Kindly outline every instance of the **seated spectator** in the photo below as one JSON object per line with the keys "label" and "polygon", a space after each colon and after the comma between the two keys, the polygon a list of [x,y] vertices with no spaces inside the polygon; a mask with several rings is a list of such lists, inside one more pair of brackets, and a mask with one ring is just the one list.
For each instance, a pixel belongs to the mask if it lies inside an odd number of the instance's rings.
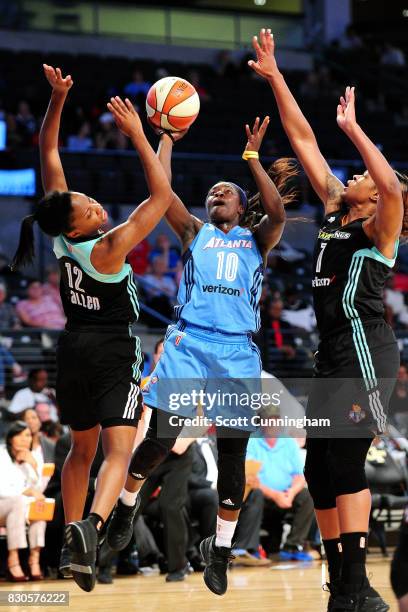
{"label": "seated spectator", "polygon": [[24,326],[35,328],[41,328],[61,330],[65,325],[65,318],[61,311],[52,298],[44,293],[44,289],[42,285],[39,281],[33,281],[28,285],[27,294],[27,298],[18,302],[16,308],[17,313]]}
{"label": "seated spectator", "polygon": [[396,323],[402,326],[408,326],[408,307],[405,302],[403,293],[399,290],[395,290],[395,276],[392,276],[387,282],[384,294],[384,301],[390,312],[391,316],[391,324]]}
{"label": "seated spectator", "polygon": [[51,297],[53,301],[57,304],[63,316],[64,315],[62,303],[60,293],[60,271],[58,266],[51,265],[47,269],[47,280],[43,286],[43,290],[45,295]]}
{"label": "seated spectator", "polygon": [[[54,421],[58,421],[58,415],[56,406],[55,393],[53,389],[48,388],[48,372],[44,369],[40,368],[30,370],[28,377],[28,387],[21,389],[14,395],[8,408],[8,413],[17,414],[28,408],[33,408],[36,409],[40,406],[44,414],[43,405],[48,407],[47,411],[50,418]],[[49,420],[45,418],[41,419],[41,415],[39,420]]]}
{"label": "seated spectator", "polygon": [[99,149],[106,149],[123,150],[127,148],[127,144],[126,136],[121,131],[117,129],[112,115],[108,112],[104,112],[99,118],[99,128],[96,134],[95,140],[96,148]]}
{"label": "seated spectator", "polygon": [[390,416],[399,430],[404,436],[408,437],[408,366],[401,362],[398,373],[396,384],[390,400]]}
{"label": "seated spectator", "polygon": [[91,136],[91,129],[89,121],[84,121],[80,127],[77,133],[72,135],[68,136],[67,141],[67,146],[68,150],[73,151],[82,151],[91,149],[93,146],[93,140]]}
{"label": "seated spectator", "polygon": [[288,322],[283,320],[282,316],[283,310],[283,304],[282,299],[278,298],[270,301],[266,310],[266,315],[263,324],[266,329],[270,330],[269,339],[270,345],[276,349],[280,355],[280,360],[291,359],[295,357],[296,351],[293,338],[293,328]]}
{"label": "seated spectator", "polygon": [[190,70],[187,75],[187,79],[193,86],[196,90],[200,98],[200,102],[207,102],[211,100],[211,98],[206,88],[201,84],[201,80],[200,73],[196,70]]}
{"label": "seated spectator", "polygon": [[[289,560],[310,560],[311,556],[304,552],[303,548],[313,520],[313,502],[306,485],[303,473],[303,461],[298,444],[293,438],[285,437],[276,437],[279,433],[273,424],[273,417],[268,416],[271,426],[262,428],[262,437],[252,437],[249,441],[247,453],[247,459],[251,459],[261,462],[262,466],[257,478],[253,478],[252,486],[258,486],[264,496],[264,504],[263,527],[269,532],[273,531],[277,521],[281,520],[289,511],[293,516],[291,531],[280,553],[281,558]],[[271,536],[269,546],[270,552],[275,552],[273,548],[273,540]]]}
{"label": "seated spectator", "polygon": [[20,323],[18,317],[14,308],[12,304],[6,302],[7,292],[7,288],[5,282],[0,282],[0,331],[5,331],[10,329],[14,330],[20,328]]}
{"label": "seated spectator", "polygon": [[364,45],[360,37],[357,33],[353,25],[350,24],[346,27],[344,35],[340,39],[339,44],[341,49],[346,50],[354,50],[359,49]]}
{"label": "seated spectator", "polygon": [[31,111],[29,104],[23,100],[19,102],[17,112],[16,119],[16,123],[17,129],[21,136],[24,145],[28,146],[32,146],[34,142],[34,135],[37,130],[37,122]]}
{"label": "seated spectator", "polygon": [[21,415],[21,420],[26,423],[30,430],[32,437],[32,444],[31,451],[37,463],[38,471],[41,476],[41,486],[40,490],[44,491],[49,481],[49,477],[43,475],[43,467],[45,463],[54,463],[55,457],[55,444],[41,432],[41,422],[35,409],[33,408],[26,408]]}
{"label": "seated spectator", "polygon": [[[171,319],[173,310],[173,303],[177,292],[177,288],[173,279],[166,275],[168,269],[166,259],[163,255],[156,255],[151,264],[151,274],[146,274],[143,278],[143,288],[146,295],[146,303],[149,307],[158,312],[167,319]],[[149,319],[149,324],[155,325],[155,320],[152,315]]]}
{"label": "seated spectator", "polygon": [[132,268],[134,274],[139,275],[143,275],[145,274],[149,264],[149,258],[150,246],[148,241],[149,240],[145,239],[140,242],[131,250],[127,256],[127,259]]}
{"label": "seated spectator", "polygon": [[[199,541],[215,533],[218,507],[218,494],[216,488],[216,484],[218,476],[216,443],[210,436],[198,439],[192,444],[193,464],[189,480],[188,509],[190,517],[198,521]],[[247,482],[249,490],[241,509],[234,539],[234,548],[232,552],[234,556],[233,565],[252,566],[261,566],[270,565],[269,561],[257,556],[260,543],[260,531],[263,513],[263,494],[256,488],[252,488],[251,483]],[[194,540],[190,545],[188,553],[189,560],[194,569],[202,570]]]}
{"label": "seated spectator", "polygon": [[386,43],[382,54],[380,58],[380,62],[382,66],[404,67],[406,63],[405,58],[404,52],[400,49],[389,43]]}
{"label": "seated spectator", "polygon": [[49,419],[42,422],[41,425],[41,431],[45,438],[49,439],[55,445],[64,432],[63,426],[58,422],[53,421]]}
{"label": "seated spectator", "polygon": [[157,237],[154,245],[150,255],[150,260],[151,262],[159,255],[166,259],[166,266],[167,270],[166,275],[174,278],[179,262],[181,261],[180,252],[178,248],[171,245],[167,234],[161,233]]}
{"label": "seated spectator", "polygon": [[5,371],[7,367],[10,368],[14,376],[16,377],[21,375],[23,371],[21,367],[15,360],[11,353],[4,347],[0,343],[0,397],[4,395],[5,385],[6,380],[5,375]]}
{"label": "seated spectator", "polygon": [[[25,422],[17,421],[11,425],[6,437],[6,448],[0,449],[0,471],[2,475],[0,482],[0,525],[6,526],[7,530],[8,560],[8,579],[14,582],[23,582],[28,580],[21,567],[19,559],[19,549],[27,548],[26,527],[26,513],[28,504],[34,499],[43,501],[44,497],[40,490],[41,478],[36,461],[31,451],[32,437],[29,429]],[[44,547],[46,525],[45,521],[30,521],[28,533],[30,552],[28,561],[31,579],[40,581],[43,577],[40,566],[40,550]]]}
{"label": "seated spectator", "polygon": [[124,94],[132,100],[136,100],[140,96],[146,97],[149,90],[151,86],[151,83],[145,80],[142,71],[138,69],[135,69],[132,75],[132,79],[129,83],[125,85],[124,90]]}

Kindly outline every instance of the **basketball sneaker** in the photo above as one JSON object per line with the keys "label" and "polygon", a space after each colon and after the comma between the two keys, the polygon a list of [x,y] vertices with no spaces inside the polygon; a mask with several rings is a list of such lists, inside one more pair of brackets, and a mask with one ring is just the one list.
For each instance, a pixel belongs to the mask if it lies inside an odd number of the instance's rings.
{"label": "basketball sneaker", "polygon": [[130,542],[133,532],[133,525],[134,519],[140,504],[140,496],[138,495],[134,506],[127,506],[119,499],[111,517],[107,530],[106,541],[110,548],[115,551],[123,550]]}
{"label": "basketball sneaker", "polygon": [[98,543],[98,532],[93,522],[89,518],[84,520],[69,523],[65,528],[65,540],[69,548],[71,555],[71,569],[73,578],[80,588],[88,592],[92,591],[95,585],[96,577],[96,559]]}
{"label": "basketball sneaker", "polygon": [[361,589],[357,592],[340,584],[334,585],[329,589],[331,594],[329,601],[328,612],[334,612],[387,612],[390,608],[388,604],[383,600],[378,592],[370,585],[369,580],[365,578]]}
{"label": "basketball sneaker", "polygon": [[215,542],[216,536],[214,535],[203,540],[200,545],[200,552],[203,560],[206,566],[203,575],[204,581],[209,590],[218,595],[223,595],[227,590],[228,583],[227,576],[227,570],[229,562],[234,558],[231,552],[231,548],[223,547],[216,547]]}
{"label": "basketball sneaker", "polygon": [[72,578],[71,563],[71,553],[69,548],[66,542],[64,542],[61,551],[59,565],[58,569],[60,574],[65,578]]}

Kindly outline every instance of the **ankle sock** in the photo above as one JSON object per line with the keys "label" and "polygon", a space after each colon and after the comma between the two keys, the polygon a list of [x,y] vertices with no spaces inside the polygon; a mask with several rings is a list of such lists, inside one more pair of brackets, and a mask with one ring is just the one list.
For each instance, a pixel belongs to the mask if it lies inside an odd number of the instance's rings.
{"label": "ankle sock", "polygon": [[341,574],[342,562],[342,550],[340,538],[335,538],[331,539],[323,539],[322,541],[324,548],[326,556],[330,581],[332,583],[340,579]]}
{"label": "ankle sock", "polygon": [[123,488],[119,498],[124,505],[133,507],[135,505],[137,496],[139,492],[139,491],[134,492],[130,492]]}
{"label": "ankle sock", "polygon": [[231,548],[232,538],[233,538],[236,527],[238,521],[227,521],[217,516],[217,527],[215,543],[216,547],[224,547]]}
{"label": "ankle sock", "polygon": [[340,537],[342,547],[343,561],[341,573],[341,583],[348,585],[361,586],[366,576],[366,568],[365,568],[368,532],[354,532],[352,533],[343,533]]}

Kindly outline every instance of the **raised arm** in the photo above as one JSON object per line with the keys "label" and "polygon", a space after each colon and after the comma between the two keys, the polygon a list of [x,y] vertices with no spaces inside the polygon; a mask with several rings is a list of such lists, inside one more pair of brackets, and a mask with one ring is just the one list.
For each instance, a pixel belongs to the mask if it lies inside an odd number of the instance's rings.
{"label": "raised arm", "polygon": [[282,124],[292,147],[315,191],[324,204],[326,213],[339,209],[341,204],[341,196],[344,190],[343,184],[332,173],[318,146],[315,136],[310,125],[303,114],[278,68],[274,53],[274,41],[272,31],[263,29],[260,33],[260,42],[257,37],[253,37],[253,45],[258,61],[249,60],[248,64],[255,72],[267,80],[271,87],[276,100]]}
{"label": "raised arm", "polygon": [[404,213],[401,186],[394,171],[383,155],[358,124],[356,120],[355,107],[355,96],[354,87],[346,87],[345,97],[340,97],[340,103],[337,108],[337,122],[339,126],[356,146],[363,159],[369,174],[376,186],[379,197],[375,214],[364,223],[364,229],[379,250],[387,257],[391,259],[395,257],[395,242],[400,237]]}
{"label": "raised arm", "polygon": [[132,104],[127,98],[124,103],[118,96],[108,103],[108,108],[112,113],[120,130],[130,138],[139,155],[143,168],[150,196],[136,208],[128,218],[126,222],[109,231],[94,247],[91,258],[92,263],[99,272],[106,273],[115,273],[119,271],[128,253],[153,230],[165,213],[172,202],[174,196],[163,168],[155,153],[151,147],[144,133],[140,119]]}
{"label": "raised arm", "polygon": [[[262,218],[254,234],[256,240],[262,255],[265,259],[272,248],[279,242],[284,228],[286,217],[285,211],[281,197],[274,183],[263,167],[258,158],[248,156],[248,164],[257,186],[262,206],[266,214]],[[269,117],[265,117],[261,125],[259,117],[257,117],[252,130],[246,124],[246,132],[248,140],[244,153],[253,151],[258,153],[269,122]]]}
{"label": "raised arm", "polygon": [[51,98],[41,127],[39,139],[42,183],[43,187],[45,193],[55,190],[62,191],[67,191],[68,189],[58,149],[58,142],[61,116],[64,104],[69,91],[73,84],[72,78],[69,74],[63,79],[61,70],[44,64],[43,66],[45,75],[52,88]]}
{"label": "raised arm", "polygon": [[[175,195],[173,202],[166,212],[166,220],[175,233],[178,237],[182,245],[182,251],[185,252],[202,226],[202,222],[188,211],[186,207],[179,197]],[[166,132],[162,132],[158,149],[157,154],[166,174],[168,180],[171,185],[172,178],[171,161],[173,142],[180,139],[185,135],[186,131],[181,132],[174,132],[171,138]]]}

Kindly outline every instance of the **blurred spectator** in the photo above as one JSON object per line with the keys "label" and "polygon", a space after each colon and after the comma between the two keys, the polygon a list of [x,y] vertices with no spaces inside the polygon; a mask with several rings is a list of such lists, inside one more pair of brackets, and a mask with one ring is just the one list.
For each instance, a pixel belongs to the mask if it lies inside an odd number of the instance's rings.
{"label": "blurred spectator", "polygon": [[150,256],[150,261],[154,261],[152,260],[160,254],[166,261],[167,275],[174,277],[177,269],[178,264],[181,259],[179,249],[176,247],[171,245],[168,235],[164,233],[157,234],[157,236],[152,250]]}
{"label": "blurred spectator", "polygon": [[134,101],[137,97],[141,96],[146,97],[149,90],[151,86],[151,83],[145,80],[142,71],[138,69],[134,70],[132,75],[132,79],[129,83],[125,85],[124,90],[123,89],[125,95]]}
{"label": "blurred spectator", "polygon": [[4,394],[5,384],[6,381],[5,376],[5,372],[6,368],[10,368],[12,372],[15,377],[21,376],[23,371],[20,365],[17,363],[12,355],[5,347],[0,344],[0,397]]}
{"label": "blurred spectator", "polygon": [[278,298],[270,301],[266,310],[266,315],[263,324],[266,329],[270,330],[269,338],[270,346],[274,347],[280,354],[282,359],[294,359],[296,352],[293,336],[293,329],[291,325],[282,319],[283,308],[283,304],[282,300]]}
{"label": "blurred spectator", "polygon": [[16,118],[16,123],[17,129],[20,133],[24,144],[29,146],[33,144],[33,138],[35,133],[37,129],[37,122],[31,111],[29,104],[24,100],[19,102],[18,107]]}
{"label": "blurred spectator", "polygon": [[32,437],[32,442],[31,451],[37,463],[38,471],[42,478],[41,491],[44,491],[49,481],[49,477],[43,475],[43,469],[44,463],[54,463],[55,457],[55,444],[41,432],[41,422],[35,409],[33,408],[26,408],[21,415],[21,420],[26,423],[30,430]]}
{"label": "blurred spectator", "polygon": [[408,365],[401,363],[398,373],[396,384],[390,400],[390,414],[398,429],[405,437],[408,437]]}
{"label": "blurred spectator", "polygon": [[316,326],[316,320],[313,308],[311,304],[306,302],[297,289],[293,286],[289,286],[285,293],[285,297],[284,308],[282,312],[282,318],[291,325],[296,328],[300,328],[306,331],[313,331]]}
{"label": "blurred spectator", "polygon": [[229,50],[220,50],[216,55],[214,63],[214,69],[218,76],[223,77],[232,77],[236,75],[237,69],[236,65]]}
{"label": "blurred spectator", "polygon": [[187,80],[193,85],[197,92],[200,98],[200,102],[207,102],[211,100],[211,97],[208,92],[206,88],[202,85],[201,80],[200,73],[196,70],[190,70],[187,75]]}
{"label": "blurred spectator", "polygon": [[313,502],[307,488],[303,472],[303,461],[298,444],[293,438],[285,437],[276,437],[280,434],[275,427],[273,417],[269,416],[270,425],[262,427],[262,437],[252,437],[249,441],[247,453],[247,459],[259,461],[262,465],[258,475],[258,482],[253,482],[253,487],[258,485],[264,497],[264,504],[263,527],[270,532],[276,525],[276,521],[281,521],[289,511],[293,516],[291,530],[284,546],[280,552],[281,558],[289,560],[311,560],[311,556],[304,552],[303,548],[313,520]]}
{"label": "blurred spectator", "polygon": [[125,150],[127,147],[127,140],[125,135],[121,131],[116,128],[113,117],[109,112],[104,112],[99,118],[99,127],[95,137],[96,149],[106,149]]}
{"label": "blurred spectator", "polygon": [[[24,574],[20,564],[18,550],[27,548],[26,525],[26,516],[27,506],[33,500],[44,500],[44,495],[40,492],[41,482],[41,475],[38,470],[37,463],[31,451],[32,437],[29,429],[25,422],[17,421],[11,425],[6,437],[6,448],[0,449],[0,472],[2,476],[0,480],[0,524],[7,527],[8,563],[8,579],[17,582],[22,582],[28,579]],[[30,521],[28,529],[28,535],[30,551],[28,562],[32,579],[37,580],[42,579],[40,564],[40,550],[44,547],[46,525],[45,521]]]}
{"label": "blurred spectator", "polygon": [[132,268],[133,272],[138,275],[144,275],[148,267],[148,262],[150,247],[148,240],[144,239],[135,246],[130,252],[127,256],[127,259]]}
{"label": "blurred spectator", "polygon": [[47,275],[47,280],[43,286],[44,295],[49,296],[55,303],[59,308],[62,315],[64,315],[62,303],[60,293],[60,271],[58,266],[53,265],[48,267],[46,271]]}
{"label": "blurred spectator", "polygon": [[[151,274],[146,274],[143,278],[143,286],[146,296],[146,303],[149,307],[158,312],[163,316],[169,319],[172,317],[173,302],[177,292],[177,288],[173,279],[166,275],[168,270],[165,256],[157,255],[153,259],[151,265]],[[154,326],[155,320],[148,319]]]}
{"label": "blurred spectator", "polygon": [[90,149],[93,147],[93,140],[91,136],[91,129],[89,121],[85,121],[81,126],[76,134],[68,136],[67,141],[67,148],[71,151],[82,151]]}
{"label": "blurred spectator", "polygon": [[46,420],[41,423],[41,431],[44,435],[44,436],[50,440],[55,444],[63,434],[64,432],[62,425],[58,422],[50,420]]}
{"label": "blurred spectator", "polygon": [[58,416],[55,398],[55,393],[53,389],[48,388],[48,372],[44,369],[40,368],[30,370],[28,377],[28,387],[21,389],[14,395],[8,408],[8,411],[13,414],[17,414],[28,408],[35,408],[39,416],[41,421],[49,420],[58,421]]}
{"label": "blurred spectator", "polygon": [[[390,323],[396,322],[404,326],[408,326],[408,308],[405,302],[403,293],[401,291],[395,290],[394,285],[394,281],[395,277],[391,277],[387,282],[386,287],[384,294],[384,300],[386,305],[391,312],[392,318]],[[393,318],[396,321],[392,321]]]}
{"label": "blurred spectator", "polygon": [[7,288],[5,283],[0,281],[0,331],[5,331],[9,329],[14,330],[20,328],[20,323],[18,317],[14,308],[11,304],[6,302],[7,292]]}
{"label": "blurred spectator", "polygon": [[406,63],[404,52],[400,49],[389,43],[386,43],[382,54],[380,58],[380,62],[382,66],[404,67]]}
{"label": "blurred spectator", "polygon": [[50,296],[45,294],[42,284],[38,281],[33,281],[28,285],[27,294],[27,299],[19,301],[16,306],[16,310],[23,324],[28,327],[35,327],[51,329],[63,329],[65,325],[65,318],[60,308]]}
{"label": "blurred spectator", "polygon": [[346,28],[343,37],[341,37],[339,45],[341,49],[346,50],[352,50],[359,49],[364,45],[360,37],[357,33],[353,25],[349,24]]}
{"label": "blurred spectator", "polygon": [[300,85],[299,92],[302,97],[306,99],[312,100],[316,100],[320,97],[319,84],[319,78],[318,74],[314,71],[310,71]]}

